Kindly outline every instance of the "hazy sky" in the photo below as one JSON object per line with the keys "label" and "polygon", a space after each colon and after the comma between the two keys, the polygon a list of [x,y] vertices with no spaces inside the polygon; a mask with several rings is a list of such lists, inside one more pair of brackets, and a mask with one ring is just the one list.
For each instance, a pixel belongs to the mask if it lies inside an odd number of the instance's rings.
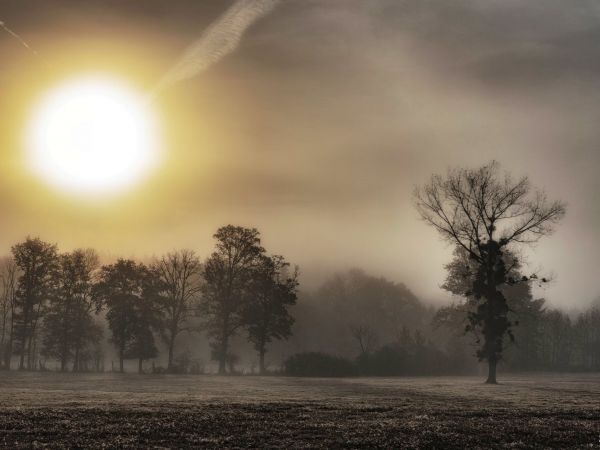
{"label": "hazy sky", "polygon": [[11,244],[31,233],[57,243],[64,249],[92,245],[107,255],[147,257],[175,247],[190,246],[204,256],[212,249],[211,233],[226,222],[259,227],[268,250],[283,254],[300,265],[306,282],[317,280],[330,270],[359,266],[372,273],[407,283],[421,298],[435,300],[447,298],[439,288],[444,276],[442,265],[450,259],[451,249],[418,219],[411,201],[412,187],[452,165],[480,165],[494,159],[516,175],[529,175],[534,184],[568,203],[567,217],[554,234],[529,251],[530,268],[555,273],[555,282],[540,293],[556,305],[584,306],[600,294],[597,256],[600,252],[600,183],[597,171],[600,166],[600,8],[596,0],[283,0],[283,4],[249,30],[237,51],[195,78],[180,83],[165,91],[155,104],[163,120],[166,163],[155,175],[130,193],[104,202],[81,201],[49,190],[22,167],[22,132],[35,98],[64,78],[94,70],[125,77],[144,90],[152,87],[191,41],[231,3],[226,1],[172,0],[1,0],[0,19],[19,33],[39,52],[36,58],[6,33],[0,35],[0,203],[0,250],[7,252]]}

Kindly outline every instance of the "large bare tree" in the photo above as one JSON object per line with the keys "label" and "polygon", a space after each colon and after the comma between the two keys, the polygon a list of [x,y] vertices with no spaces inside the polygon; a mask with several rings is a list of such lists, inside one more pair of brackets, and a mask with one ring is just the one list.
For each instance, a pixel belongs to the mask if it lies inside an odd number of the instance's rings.
{"label": "large bare tree", "polygon": [[189,321],[200,292],[201,264],[199,259],[192,250],[182,250],[167,253],[152,265],[152,270],[160,280],[163,294],[163,323],[161,334],[168,348],[168,370],[172,372],[176,337],[182,332],[192,330]]}
{"label": "large bare tree", "polygon": [[498,162],[492,162],[477,169],[459,168],[449,170],[445,178],[434,174],[428,183],[415,189],[414,195],[416,207],[422,219],[438,231],[443,238],[465,250],[475,265],[474,279],[471,294],[479,301],[476,310],[469,314],[470,329],[483,337],[478,353],[479,360],[487,360],[489,368],[487,383],[496,383],[496,366],[502,355],[504,338],[511,326],[508,316],[509,311],[506,300],[499,287],[503,284],[517,282],[509,276],[513,267],[505,262],[503,255],[508,248],[514,252],[517,245],[535,243],[542,237],[551,233],[555,225],[565,215],[565,205],[559,201],[549,201],[545,193],[532,187],[527,177],[514,180],[508,173],[501,173]]}

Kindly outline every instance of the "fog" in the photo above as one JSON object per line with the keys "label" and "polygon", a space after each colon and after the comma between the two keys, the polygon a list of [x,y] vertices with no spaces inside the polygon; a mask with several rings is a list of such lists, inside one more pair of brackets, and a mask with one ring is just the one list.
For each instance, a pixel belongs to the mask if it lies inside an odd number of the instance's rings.
{"label": "fog", "polygon": [[[600,288],[598,281],[600,164],[600,5],[594,0],[0,0],[0,447],[112,448],[591,448],[597,442],[600,401]],[[55,126],[30,126],[56,86],[77,87],[83,79],[120,89],[67,90],[43,118]],[[102,182],[92,194],[81,187],[97,174]],[[53,176],[45,180],[34,170],[40,160]],[[160,162],[136,178],[135,171],[151,160]],[[69,173],[74,183],[52,183]]]}
{"label": "fog", "polygon": [[[137,78],[142,88],[150,88],[199,32],[225,11],[226,1],[161,1],[129,2],[88,0],[84,2],[3,1],[0,18],[39,52],[36,58],[8,37],[0,41],[3,57],[0,81],[10,94],[0,106],[3,116],[16,107],[15,118],[2,123],[2,145],[11,156],[3,162],[0,195],[3,205],[1,248],[6,254],[12,244],[31,233],[67,248],[97,247],[106,259],[119,255],[144,259],[174,248],[189,247],[206,257],[212,247],[211,233],[226,222],[259,227],[267,246],[300,266],[303,286],[315,288],[331,273],[357,267],[406,285],[427,302],[447,303],[450,297],[439,289],[452,250],[419,220],[411,202],[412,187],[427,180],[430,174],[456,165],[477,166],[495,159],[516,176],[529,175],[533,184],[568,203],[568,213],[555,234],[527,252],[530,265],[554,274],[554,281],[537,295],[565,308],[584,308],[600,293],[595,280],[600,212],[595,196],[599,190],[597,174],[599,51],[600,16],[594,1],[430,1],[288,0],[249,29],[238,49],[198,77],[173,86],[160,101],[167,120],[165,146],[171,158],[160,174],[131,194],[100,204],[85,204],[52,192],[29,175],[19,161],[22,125],[34,96],[65,73],[55,68],[67,61],[72,70],[98,69],[111,55],[111,48],[144,56],[121,67],[108,67]],[[35,75],[37,91],[17,87]]]}

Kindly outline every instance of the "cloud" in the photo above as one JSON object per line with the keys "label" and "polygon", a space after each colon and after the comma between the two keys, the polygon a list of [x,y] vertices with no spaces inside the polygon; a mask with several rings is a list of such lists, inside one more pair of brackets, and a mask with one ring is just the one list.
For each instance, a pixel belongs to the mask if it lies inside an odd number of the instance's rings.
{"label": "cloud", "polygon": [[201,37],[192,43],[185,51],[178,62],[171,68],[155,88],[155,93],[174,83],[197,75],[237,48],[245,32],[252,24],[275,8],[280,0],[238,0],[217,20],[203,33]]}

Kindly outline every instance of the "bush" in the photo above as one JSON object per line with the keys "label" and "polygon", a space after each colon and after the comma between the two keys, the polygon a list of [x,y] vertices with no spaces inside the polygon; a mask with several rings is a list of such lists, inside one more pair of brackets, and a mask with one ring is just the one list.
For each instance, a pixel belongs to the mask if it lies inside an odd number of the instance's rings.
{"label": "bush", "polygon": [[287,359],[284,364],[285,374],[294,376],[321,377],[337,377],[355,375],[355,369],[353,363],[347,359],[319,352],[307,352],[296,354]]}
{"label": "bush", "polygon": [[407,373],[407,369],[409,356],[404,348],[394,344],[389,344],[381,347],[371,354],[366,354],[359,357],[357,361],[359,372],[363,375],[390,376],[399,375],[403,375]]}
{"label": "bush", "polygon": [[433,375],[446,373],[456,373],[457,371],[452,362],[444,353],[429,345],[414,346],[409,348],[396,344],[388,344],[381,347],[372,353],[360,356],[357,360],[357,370],[360,375],[385,376],[422,375]]}

